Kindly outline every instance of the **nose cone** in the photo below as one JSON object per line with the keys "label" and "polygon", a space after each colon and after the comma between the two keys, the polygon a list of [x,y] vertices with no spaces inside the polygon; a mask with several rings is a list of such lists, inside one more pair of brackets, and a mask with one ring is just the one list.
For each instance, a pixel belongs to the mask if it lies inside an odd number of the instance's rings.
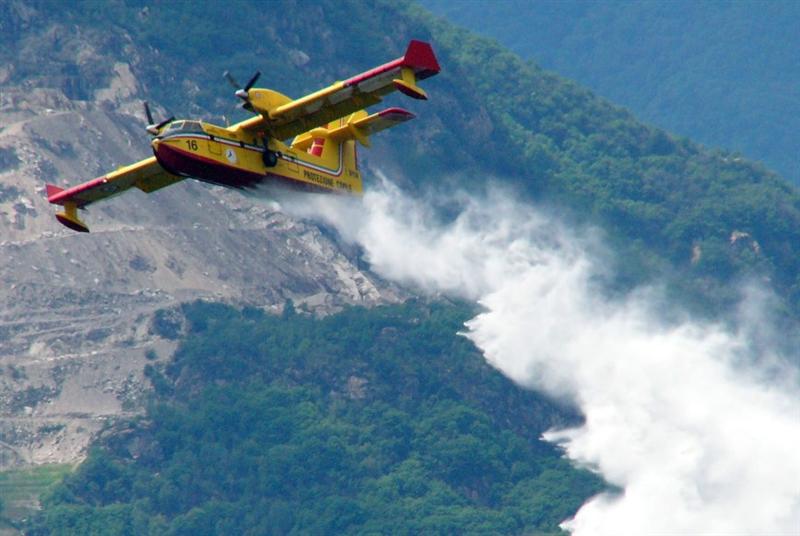
{"label": "nose cone", "polygon": [[155,157],[161,167],[168,172],[174,175],[185,176],[196,174],[191,168],[197,163],[188,155],[171,144],[169,140],[158,139],[154,139],[150,142]]}
{"label": "nose cone", "polygon": [[151,147],[154,155],[161,166],[164,167],[164,149],[168,144],[164,144],[162,140],[156,138],[156,139],[151,140]]}

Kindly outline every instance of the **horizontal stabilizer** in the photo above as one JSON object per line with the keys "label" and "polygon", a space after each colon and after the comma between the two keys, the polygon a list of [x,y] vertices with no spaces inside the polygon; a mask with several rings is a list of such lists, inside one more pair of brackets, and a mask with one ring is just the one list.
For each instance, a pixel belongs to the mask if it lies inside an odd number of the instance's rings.
{"label": "horizontal stabilizer", "polygon": [[381,111],[361,119],[355,121],[351,124],[359,129],[366,135],[371,135],[381,131],[398,125],[416,117],[413,113],[398,107],[393,107]]}
{"label": "horizontal stabilizer", "polygon": [[351,115],[343,125],[331,128],[316,128],[297,136],[292,144],[292,148],[300,150],[309,150],[315,138],[324,138],[339,142],[353,139],[358,141],[365,146],[369,146],[369,136],[381,131],[395,126],[414,118],[415,114],[398,107],[392,107],[368,116],[363,110]]}

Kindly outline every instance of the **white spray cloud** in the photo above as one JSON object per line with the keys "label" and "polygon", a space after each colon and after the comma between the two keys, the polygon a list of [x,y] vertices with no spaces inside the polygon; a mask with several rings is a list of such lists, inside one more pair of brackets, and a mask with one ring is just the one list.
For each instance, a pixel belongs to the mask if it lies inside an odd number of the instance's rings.
{"label": "white spray cloud", "polygon": [[429,207],[412,200],[387,183],[356,202],[325,198],[283,203],[289,211],[325,220],[336,227],[345,239],[361,244],[373,270],[390,279],[480,301],[486,310],[467,323],[467,335],[483,352],[488,361],[517,383],[574,402],[587,418],[582,427],[545,433],[545,440],[559,443],[571,459],[594,470],[624,491],[620,494],[602,494],[588,501],[564,527],[577,536],[668,535],[800,535],[800,398],[797,371],[762,346],[757,353],[770,359],[772,374],[766,374],[745,357],[755,353],[745,330],[735,333],[720,326],[685,323],[668,326],[657,319],[652,291],[640,291],[625,298],[609,299],[592,282],[600,272],[596,256],[587,254],[596,238],[579,237],[501,192],[478,199],[462,196],[459,215],[449,222],[438,221]]}

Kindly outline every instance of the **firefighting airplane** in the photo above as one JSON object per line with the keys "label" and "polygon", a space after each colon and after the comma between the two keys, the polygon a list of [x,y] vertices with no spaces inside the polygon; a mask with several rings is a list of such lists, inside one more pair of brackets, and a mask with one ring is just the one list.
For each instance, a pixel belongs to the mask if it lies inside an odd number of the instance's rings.
{"label": "firefighting airplane", "polygon": [[[417,81],[436,75],[441,69],[429,43],[412,40],[403,56],[378,67],[295,100],[273,90],[253,87],[259,76],[258,71],[243,88],[226,72],[226,77],[236,89],[235,95],[244,101],[242,106],[257,115],[242,122],[226,128],[196,120],[177,120],[173,117],[155,124],[146,102],[147,130],[154,138],[151,143],[154,156],[67,189],[48,184],[46,188],[49,202],[63,206],[64,210],[56,214],[58,221],[74,231],[89,232],[88,226],[78,217],[78,210],[134,187],[149,193],[189,178],[237,189],[249,189],[261,184],[281,184],[288,187],[321,192],[361,193],[362,182],[357,163],[355,141],[369,147],[369,136],[413,118],[413,114],[401,108],[391,108],[369,115],[362,109],[382,101],[381,97],[395,90],[416,99],[427,99],[426,93],[417,85]],[[284,142],[293,137],[291,145]]]}

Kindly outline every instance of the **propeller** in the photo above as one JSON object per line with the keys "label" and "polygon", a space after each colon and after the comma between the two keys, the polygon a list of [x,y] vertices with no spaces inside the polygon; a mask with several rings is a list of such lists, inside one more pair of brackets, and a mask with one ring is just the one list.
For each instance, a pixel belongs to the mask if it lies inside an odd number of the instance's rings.
{"label": "propeller", "polygon": [[225,71],[223,75],[236,90],[234,95],[244,101],[242,107],[250,111],[253,111],[253,107],[249,100],[249,91],[257,81],[261,74],[258,70],[250,79],[244,87],[239,84],[229,71]]}
{"label": "propeller", "polygon": [[175,120],[175,116],[170,116],[170,117],[158,123],[155,123],[148,102],[144,100],[144,107],[146,116],[148,123],[146,129],[151,135],[155,136],[159,134],[161,128],[165,126]]}

